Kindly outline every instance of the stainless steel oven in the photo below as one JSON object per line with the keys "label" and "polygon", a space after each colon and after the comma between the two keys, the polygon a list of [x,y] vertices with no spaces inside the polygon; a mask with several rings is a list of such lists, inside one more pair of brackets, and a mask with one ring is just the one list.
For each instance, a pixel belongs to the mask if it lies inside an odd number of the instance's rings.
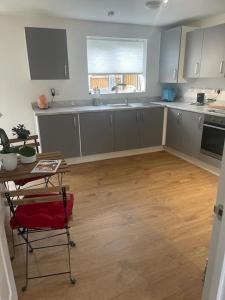
{"label": "stainless steel oven", "polygon": [[221,117],[213,116],[206,115],[204,121],[202,137],[201,148],[201,153],[205,154],[220,160],[222,159],[225,137],[225,117]]}

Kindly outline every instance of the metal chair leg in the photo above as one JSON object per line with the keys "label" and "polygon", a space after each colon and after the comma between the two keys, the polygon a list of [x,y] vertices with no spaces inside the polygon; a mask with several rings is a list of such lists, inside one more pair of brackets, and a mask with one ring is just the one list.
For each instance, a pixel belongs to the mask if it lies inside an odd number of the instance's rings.
{"label": "metal chair leg", "polygon": [[25,272],[26,276],[26,279],[25,286],[22,287],[22,292],[26,291],[28,284],[28,261],[29,257],[28,259],[29,242],[29,238],[28,229],[26,229],[26,241],[27,239],[26,244],[26,272],[25,270],[26,274]]}
{"label": "metal chair leg", "polygon": [[66,228],[67,239],[68,243],[67,242],[68,248],[68,255],[69,271],[69,275],[71,284],[76,284],[76,279],[72,276],[71,267],[71,263],[70,248],[70,244],[71,246],[70,241],[71,243],[69,230],[70,229]]}
{"label": "metal chair leg", "polygon": [[13,254],[10,258],[12,261],[15,257],[15,246],[14,233],[12,228],[11,230],[12,244],[13,252]]}

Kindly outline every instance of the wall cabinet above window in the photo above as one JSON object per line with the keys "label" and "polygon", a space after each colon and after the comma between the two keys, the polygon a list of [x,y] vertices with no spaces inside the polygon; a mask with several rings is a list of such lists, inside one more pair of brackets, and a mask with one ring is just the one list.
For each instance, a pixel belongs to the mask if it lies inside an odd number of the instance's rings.
{"label": "wall cabinet above window", "polygon": [[68,53],[67,50],[67,41],[66,30],[62,29],[36,28],[34,27],[25,27],[25,31],[27,48],[28,60],[29,60],[30,76],[32,80],[46,80],[65,79],[69,79]]}

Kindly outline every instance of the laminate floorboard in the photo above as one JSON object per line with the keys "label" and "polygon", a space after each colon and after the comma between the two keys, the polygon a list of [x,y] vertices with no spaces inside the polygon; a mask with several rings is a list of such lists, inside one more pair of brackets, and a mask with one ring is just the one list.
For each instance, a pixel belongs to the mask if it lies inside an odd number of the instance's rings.
{"label": "laminate floorboard", "polygon": [[[70,174],[66,175],[65,181],[76,195],[76,201],[73,218],[71,222],[71,235],[78,245],[71,250],[73,271],[78,283],[73,287],[65,276],[61,276],[30,281],[26,293],[21,293],[20,289],[24,281],[24,257],[25,249],[21,247],[17,249],[17,258],[12,262],[19,294],[19,299],[24,300],[123,300],[200,300],[202,288],[202,276],[208,251],[212,226],[213,207],[216,196],[218,177],[185,161],[165,152],[154,153],[82,164],[72,166]],[[66,248],[54,248],[46,250],[40,250],[30,255],[30,273],[35,274],[61,270],[66,267]],[[58,237],[59,242],[63,239]]]}

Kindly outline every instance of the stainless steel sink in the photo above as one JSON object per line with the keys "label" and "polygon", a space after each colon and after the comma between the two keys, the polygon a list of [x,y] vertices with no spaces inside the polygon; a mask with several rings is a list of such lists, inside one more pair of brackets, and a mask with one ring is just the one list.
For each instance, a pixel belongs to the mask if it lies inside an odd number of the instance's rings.
{"label": "stainless steel sink", "polygon": [[118,103],[114,104],[109,104],[106,106],[112,107],[116,107],[120,108],[131,107],[131,105],[130,104],[122,103]]}
{"label": "stainless steel sink", "polygon": [[147,103],[143,103],[139,102],[141,103],[131,103],[130,106],[133,107],[149,107],[154,105],[155,104]]}

